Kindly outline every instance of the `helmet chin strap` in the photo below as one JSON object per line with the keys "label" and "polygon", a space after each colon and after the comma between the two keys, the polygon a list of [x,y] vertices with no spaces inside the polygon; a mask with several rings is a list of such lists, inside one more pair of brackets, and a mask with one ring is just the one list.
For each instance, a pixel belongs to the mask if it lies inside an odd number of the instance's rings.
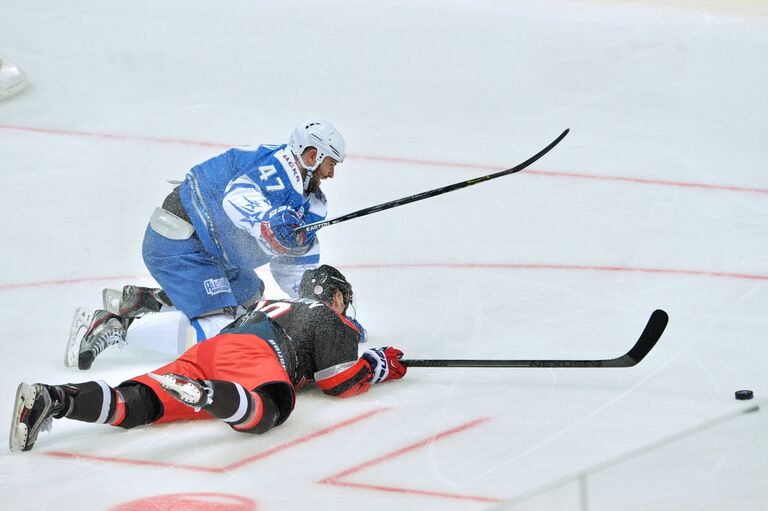
{"label": "helmet chin strap", "polygon": [[306,174],[303,184],[303,189],[305,193],[309,190],[310,183],[314,174],[314,169],[310,170],[305,168]]}

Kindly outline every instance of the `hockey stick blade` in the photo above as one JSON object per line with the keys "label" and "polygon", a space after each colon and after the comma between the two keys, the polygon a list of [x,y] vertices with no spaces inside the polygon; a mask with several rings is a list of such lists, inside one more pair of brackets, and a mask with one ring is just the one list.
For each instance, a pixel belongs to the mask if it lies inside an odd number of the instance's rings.
{"label": "hockey stick blade", "polygon": [[400,360],[406,367],[501,367],[556,368],[618,367],[631,367],[637,365],[651,350],[656,344],[666,328],[668,321],[668,314],[662,310],[655,310],[651,315],[644,329],[635,345],[625,354],[619,357],[611,359],[581,360],[468,360],[457,359],[451,360],[426,359]]}
{"label": "hockey stick blade", "polygon": [[335,218],[307,224],[294,229],[294,233],[315,231],[321,228],[400,206],[447,193],[493,179],[518,172],[528,167],[547,153],[558,144],[569,133],[569,129],[565,129],[559,136],[543,149],[525,161],[511,168],[491,174],[471,179],[450,185],[412,195],[377,205],[369,207]]}

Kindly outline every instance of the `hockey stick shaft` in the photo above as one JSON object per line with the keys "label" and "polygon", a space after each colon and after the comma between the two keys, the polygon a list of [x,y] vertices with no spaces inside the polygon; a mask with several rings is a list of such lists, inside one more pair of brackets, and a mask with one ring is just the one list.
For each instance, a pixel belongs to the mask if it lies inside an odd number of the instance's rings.
{"label": "hockey stick shaft", "polygon": [[440,195],[521,171],[532,164],[543,156],[558,144],[569,133],[569,129],[565,129],[559,136],[543,149],[525,161],[511,168],[491,174],[468,180],[412,195],[377,205],[365,208],[333,219],[316,222],[304,225],[295,229],[294,232],[312,232],[321,228],[404,205]]}
{"label": "hockey stick shaft", "polygon": [[655,310],[651,315],[644,329],[635,345],[625,354],[619,357],[612,359],[578,360],[550,360],[546,359],[538,360],[476,360],[456,359],[452,360],[424,359],[400,360],[406,367],[471,367],[538,368],[575,368],[598,367],[632,367],[641,361],[655,345],[663,333],[668,323],[668,315],[662,310]]}

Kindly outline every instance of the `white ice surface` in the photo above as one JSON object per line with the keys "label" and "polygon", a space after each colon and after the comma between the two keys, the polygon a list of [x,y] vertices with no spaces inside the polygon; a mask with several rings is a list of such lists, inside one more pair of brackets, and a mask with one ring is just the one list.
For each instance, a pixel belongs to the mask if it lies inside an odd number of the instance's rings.
{"label": "white ice surface", "polygon": [[[396,344],[411,358],[599,358],[620,355],[632,345],[652,310],[663,307],[671,317],[668,330],[646,360],[633,369],[412,369],[402,382],[383,384],[365,396],[339,402],[312,391],[301,395],[290,421],[263,437],[239,435],[215,421],[124,430],[59,420],[30,453],[0,453],[0,509],[171,509],[175,494],[197,494],[198,508],[273,510],[484,510],[534,492],[514,509],[757,510],[768,508],[768,422],[764,412],[737,414],[768,394],[768,177],[766,166],[768,10],[762,2],[511,2],[474,0],[359,2],[266,1],[62,2],[0,0],[0,51],[25,70],[30,84],[24,92],[0,104],[0,316],[2,375],[0,424],[8,425],[15,388],[20,381],[58,383],[99,378],[114,384],[165,363],[164,357],[137,350],[106,352],[87,374],[62,366],[65,338],[74,306],[97,307],[102,287],[151,282],[139,252],[148,215],[189,167],[233,145],[283,142],[296,122],[316,114],[332,120],[345,134],[350,157],[325,186],[332,216],[509,167],[535,153],[567,127],[571,135],[527,172],[322,230],[323,260],[344,270],[359,296],[359,319],[370,329],[371,345]],[[720,417],[733,418],[616,465],[603,465]],[[536,490],[587,471],[585,499],[576,480],[539,495]],[[733,392],[744,387],[756,392],[752,403],[734,401]]]}

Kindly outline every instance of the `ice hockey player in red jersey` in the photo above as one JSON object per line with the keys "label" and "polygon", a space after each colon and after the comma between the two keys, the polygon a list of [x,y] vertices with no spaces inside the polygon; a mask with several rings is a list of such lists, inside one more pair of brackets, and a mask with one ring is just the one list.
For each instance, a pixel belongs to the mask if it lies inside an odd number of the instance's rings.
{"label": "ice hockey player in red jersey", "polygon": [[344,314],[352,299],[352,287],[343,275],[332,266],[324,265],[303,274],[299,299],[263,300],[214,337],[195,345],[174,361],[147,374],[137,376],[113,388],[101,381],[59,385],[21,383],[17,390],[9,441],[11,451],[28,450],[33,447],[41,429],[49,429],[53,419],[63,418],[130,428],[141,425],[186,420],[219,418],[238,432],[263,433],[284,422],[294,407],[296,388],[314,382],[328,395],[348,397],[367,392],[372,384],[402,378],[406,371],[400,350],[390,347],[368,349],[358,358],[357,352],[359,333]]}

